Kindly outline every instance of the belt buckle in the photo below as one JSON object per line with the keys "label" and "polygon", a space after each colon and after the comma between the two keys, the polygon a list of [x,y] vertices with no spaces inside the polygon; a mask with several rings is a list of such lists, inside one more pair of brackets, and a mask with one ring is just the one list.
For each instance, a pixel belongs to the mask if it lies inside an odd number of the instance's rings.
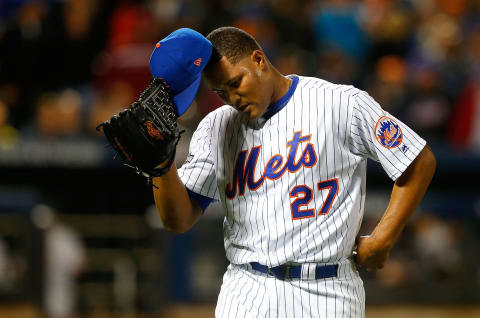
{"label": "belt buckle", "polygon": [[267,266],[266,272],[268,276],[272,276],[277,278],[279,279],[286,280],[290,279],[290,268],[294,265],[289,264],[285,264],[278,267],[279,270],[282,266],[284,269],[284,275],[279,275],[278,271],[272,271],[272,268],[268,267]]}
{"label": "belt buckle", "polygon": [[285,275],[284,279],[287,280],[290,278],[290,270],[291,264],[286,264],[285,267],[286,267],[285,270]]}

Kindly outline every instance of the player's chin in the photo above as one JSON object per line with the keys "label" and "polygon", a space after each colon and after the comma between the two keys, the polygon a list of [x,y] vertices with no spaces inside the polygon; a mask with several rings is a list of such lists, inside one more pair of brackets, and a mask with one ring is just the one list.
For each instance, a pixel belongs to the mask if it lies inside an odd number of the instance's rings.
{"label": "player's chin", "polygon": [[244,115],[248,117],[251,120],[255,119],[259,117],[260,117],[257,112],[244,112]]}
{"label": "player's chin", "polygon": [[251,120],[256,119],[262,116],[264,112],[263,112],[257,107],[253,105],[249,105],[244,111],[243,113]]}

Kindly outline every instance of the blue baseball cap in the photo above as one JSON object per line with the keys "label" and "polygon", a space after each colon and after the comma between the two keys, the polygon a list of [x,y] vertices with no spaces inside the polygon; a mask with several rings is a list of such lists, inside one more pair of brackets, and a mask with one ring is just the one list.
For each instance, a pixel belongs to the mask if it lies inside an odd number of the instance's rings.
{"label": "blue baseball cap", "polygon": [[162,79],[168,86],[171,91],[174,103],[177,111],[177,115],[180,116],[186,111],[191,104],[198,90],[200,84],[202,71],[208,62],[212,52],[212,46],[211,42],[198,32],[188,28],[182,28],[173,32],[156,44],[150,58],[150,69],[153,76]]}

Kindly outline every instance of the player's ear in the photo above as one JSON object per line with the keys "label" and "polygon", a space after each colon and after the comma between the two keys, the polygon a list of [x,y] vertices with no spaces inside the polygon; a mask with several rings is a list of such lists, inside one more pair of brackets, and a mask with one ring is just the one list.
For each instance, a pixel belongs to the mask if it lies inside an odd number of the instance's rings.
{"label": "player's ear", "polygon": [[251,53],[250,57],[253,63],[262,70],[266,67],[266,58],[264,52],[260,50],[255,50]]}

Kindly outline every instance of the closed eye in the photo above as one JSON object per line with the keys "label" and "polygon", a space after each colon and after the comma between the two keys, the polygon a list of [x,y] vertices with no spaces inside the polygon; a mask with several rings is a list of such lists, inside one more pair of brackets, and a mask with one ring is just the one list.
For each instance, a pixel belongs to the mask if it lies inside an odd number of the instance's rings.
{"label": "closed eye", "polygon": [[232,88],[235,89],[239,88],[243,77],[242,75],[239,76],[235,78],[234,78],[227,82],[227,85]]}
{"label": "closed eye", "polygon": [[226,94],[224,90],[214,89],[211,90],[214,91],[221,99],[225,101],[226,99]]}
{"label": "closed eye", "polygon": [[237,80],[235,81],[231,83],[230,82],[230,87],[236,89],[240,86],[240,80]]}

